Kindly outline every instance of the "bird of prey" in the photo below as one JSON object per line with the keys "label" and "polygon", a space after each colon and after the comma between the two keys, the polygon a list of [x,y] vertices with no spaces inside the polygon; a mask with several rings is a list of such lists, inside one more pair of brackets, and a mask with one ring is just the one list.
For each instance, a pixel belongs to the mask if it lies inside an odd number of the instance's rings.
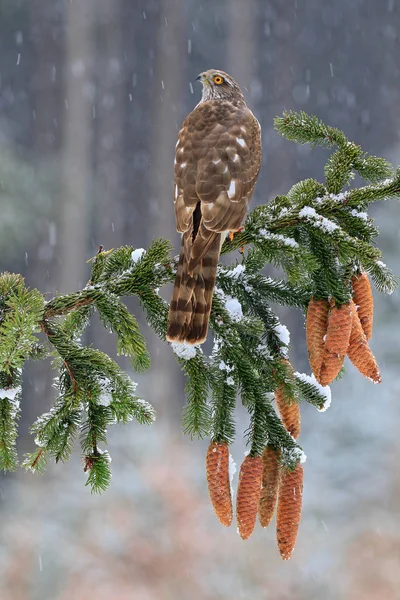
{"label": "bird of prey", "polygon": [[182,234],[182,240],[178,267],[168,317],[167,341],[200,345],[206,339],[218,261],[222,244],[228,233],[238,231],[245,215],[256,183],[261,163],[261,135],[259,123],[246,104],[241,90],[233,78],[223,71],[211,69],[197,76],[203,86],[201,101],[185,119],[179,132],[176,148],[174,175],[174,199],[177,230]]}

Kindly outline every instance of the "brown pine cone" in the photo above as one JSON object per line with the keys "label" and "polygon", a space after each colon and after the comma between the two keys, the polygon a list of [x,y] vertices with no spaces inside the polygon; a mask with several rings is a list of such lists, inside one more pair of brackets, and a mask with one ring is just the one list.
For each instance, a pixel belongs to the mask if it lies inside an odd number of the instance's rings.
{"label": "brown pine cone", "polygon": [[283,560],[288,560],[292,554],[295,544],[301,518],[303,483],[303,467],[299,462],[294,471],[287,471],[282,475],[279,488],[277,512],[277,521],[276,528],[278,549]]}
{"label": "brown pine cone", "polygon": [[280,451],[268,445],[264,450],[262,457],[263,465],[262,483],[258,514],[261,526],[265,528],[270,524],[275,510],[277,499],[280,475]]}
{"label": "brown pine cone", "polygon": [[352,277],[353,298],[363,330],[368,341],[371,338],[373,326],[373,313],[374,305],[371,286],[367,273],[364,272]]}
{"label": "brown pine cone", "polygon": [[[296,440],[300,433],[300,408],[299,403],[285,397],[285,390],[283,386],[280,386],[275,392],[275,400],[282,421],[285,427]],[[288,372],[293,377],[293,368],[288,359],[284,359],[281,361],[287,365]]]}
{"label": "brown pine cone", "polygon": [[229,452],[228,445],[224,443],[211,442],[208,448],[206,458],[206,468],[208,488],[211,501],[216,515],[221,523],[226,526],[230,525],[232,521],[232,504],[230,483],[229,476]]}
{"label": "brown pine cone", "polygon": [[325,337],[327,330],[328,322],[329,302],[323,299],[317,300],[312,297],[308,305],[306,320],[306,337],[309,360],[312,371],[317,379],[319,378],[325,347]]}
{"label": "brown pine cone", "polygon": [[379,372],[379,368],[375,358],[369,346],[359,318],[354,306],[353,312],[352,329],[350,339],[350,345],[348,351],[348,356],[355,367],[365,376],[375,383],[381,383],[382,380]]}
{"label": "brown pine cone", "polygon": [[258,510],[260,498],[263,469],[263,462],[260,456],[251,456],[249,455],[245,457],[240,469],[236,506],[236,513],[238,529],[239,534],[244,540],[249,538],[254,528]]}
{"label": "brown pine cone", "polygon": [[354,303],[348,303],[341,306],[340,308],[333,306],[330,311],[328,319],[328,324],[325,341],[325,348],[319,377],[316,377],[320,384],[324,386],[329,385],[336,377],[342,368],[349,346],[352,323],[352,311],[354,311]]}

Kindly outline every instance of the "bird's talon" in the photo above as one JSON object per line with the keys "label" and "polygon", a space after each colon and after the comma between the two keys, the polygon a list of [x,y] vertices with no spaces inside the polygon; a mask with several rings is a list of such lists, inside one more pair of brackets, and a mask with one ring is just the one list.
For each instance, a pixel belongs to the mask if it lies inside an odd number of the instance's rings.
{"label": "bird's talon", "polygon": [[237,230],[229,232],[229,236],[228,236],[231,242],[232,242],[234,238],[236,233],[239,233],[244,230],[244,226],[242,226],[237,229]]}

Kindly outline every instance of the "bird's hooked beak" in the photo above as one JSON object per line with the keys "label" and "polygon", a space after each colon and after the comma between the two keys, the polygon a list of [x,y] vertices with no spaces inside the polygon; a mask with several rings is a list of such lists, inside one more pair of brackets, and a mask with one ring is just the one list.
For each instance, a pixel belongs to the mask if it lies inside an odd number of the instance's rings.
{"label": "bird's hooked beak", "polygon": [[209,85],[209,81],[205,73],[201,73],[196,77],[196,81],[200,81],[203,85]]}

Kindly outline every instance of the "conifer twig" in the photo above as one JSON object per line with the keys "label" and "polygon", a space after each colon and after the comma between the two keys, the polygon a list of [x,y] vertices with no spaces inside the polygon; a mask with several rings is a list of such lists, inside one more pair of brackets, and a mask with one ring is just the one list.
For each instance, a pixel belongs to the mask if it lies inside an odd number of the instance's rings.
{"label": "conifer twig", "polygon": [[[295,439],[299,426],[297,401],[300,397],[323,410],[328,406],[327,394],[309,375],[292,373],[285,362],[290,346],[289,333],[272,309],[274,303],[307,311],[306,335],[311,367],[317,380],[327,383],[336,377],[346,351],[359,370],[377,383],[381,377],[367,341],[372,329],[371,293],[359,295],[358,287],[367,283],[366,272],[378,291],[391,294],[398,282],[384,262],[375,241],[379,231],[366,211],[372,202],[400,197],[400,170],[394,173],[386,160],[366,154],[340,130],[325,125],[315,116],[290,111],[275,121],[278,132],[298,143],[320,145],[332,150],[324,170],[324,181],[308,179],[297,183],[285,194],[249,211],[243,230],[223,243],[223,254],[247,246],[238,263],[219,265],[211,318],[214,347],[209,357],[200,348],[171,345],[186,379],[187,404],[183,417],[183,430],[193,436],[208,437],[221,446],[221,472],[210,474],[223,489],[224,523],[230,520],[226,462],[227,447],[235,440],[235,406],[238,395],[251,417],[247,435],[251,457],[243,463],[244,472],[253,463],[259,466],[253,500],[260,493],[263,449],[273,447],[287,471],[296,470],[302,450]],[[50,459],[60,462],[69,459],[76,440],[80,440],[88,484],[93,492],[105,490],[111,481],[110,457],[106,449],[108,427],[135,419],[139,424],[151,424],[156,416],[151,406],[136,394],[136,384],[109,355],[81,342],[93,314],[97,312],[103,325],[115,335],[117,354],[129,357],[133,371],[144,371],[151,366],[145,340],[135,316],[130,313],[120,298],[136,296],[151,328],[165,341],[168,305],[157,292],[175,278],[176,263],[168,240],[155,240],[147,250],[124,246],[107,252],[101,247],[91,262],[90,282],[80,291],[59,295],[47,302],[43,293],[26,287],[22,276],[8,273],[0,274],[0,469],[12,470],[18,466],[16,444],[21,388],[21,372],[27,360],[42,360],[51,354],[57,374],[54,385],[56,396],[50,411],[38,417],[32,427],[36,446],[22,464],[33,472],[42,472]],[[262,272],[267,263],[279,267],[284,274],[281,279],[268,277]],[[256,513],[254,500],[248,525],[239,525],[245,536],[250,535]],[[348,306],[353,293],[359,312],[352,315],[350,340]],[[346,189],[356,173],[368,184]],[[271,402],[275,390],[282,420],[277,415]],[[242,491],[239,506],[240,523],[246,503]],[[40,330],[44,335],[44,343],[37,338]]]}

